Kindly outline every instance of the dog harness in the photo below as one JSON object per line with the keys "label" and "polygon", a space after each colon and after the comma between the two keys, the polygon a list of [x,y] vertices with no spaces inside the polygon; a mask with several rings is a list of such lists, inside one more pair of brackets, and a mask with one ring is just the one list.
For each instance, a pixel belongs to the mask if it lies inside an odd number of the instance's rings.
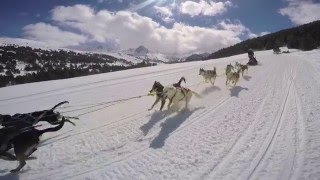
{"label": "dog harness", "polygon": [[[179,102],[185,98],[187,93],[191,90],[186,88],[180,87],[176,87],[176,90],[173,96],[171,96],[173,97],[169,99],[171,102],[176,95],[179,88],[180,89],[183,95],[183,97],[177,102]],[[186,94],[184,91],[182,90],[186,90]]]}

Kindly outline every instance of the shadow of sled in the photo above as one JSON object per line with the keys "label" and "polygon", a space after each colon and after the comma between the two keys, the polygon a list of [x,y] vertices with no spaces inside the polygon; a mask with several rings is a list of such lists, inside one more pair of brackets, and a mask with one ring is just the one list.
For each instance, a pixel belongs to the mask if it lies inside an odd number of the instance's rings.
{"label": "shadow of sled", "polygon": [[244,88],[240,86],[234,86],[234,87],[230,89],[230,95],[233,96],[238,97],[240,92],[243,90],[247,90],[248,92],[248,88]]}
{"label": "shadow of sled", "polygon": [[173,132],[190,116],[195,112],[199,110],[205,108],[203,107],[199,107],[191,111],[190,110],[186,110],[182,112],[181,112],[174,116],[167,119],[166,120],[161,126],[162,126],[162,128],[157,137],[154,138],[150,145],[151,148],[162,148],[164,145],[166,140],[172,132]]}
{"label": "shadow of sled", "polygon": [[211,87],[206,87],[201,93],[201,95],[209,95],[207,94],[214,92],[215,91],[219,91],[222,89],[217,86],[209,86]]}

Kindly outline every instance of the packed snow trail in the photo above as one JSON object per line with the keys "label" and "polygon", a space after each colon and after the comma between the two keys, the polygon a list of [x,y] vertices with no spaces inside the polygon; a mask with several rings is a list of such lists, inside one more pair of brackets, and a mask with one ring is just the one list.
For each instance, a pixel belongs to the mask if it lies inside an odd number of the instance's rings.
{"label": "packed snow trail", "polygon": [[[28,112],[48,108],[60,101],[68,100],[70,104],[58,110],[69,116],[78,115],[104,106],[81,109],[88,104],[96,104],[124,99],[129,99],[81,116],[79,120],[74,120],[78,126],[74,127],[67,125],[60,132],[44,134],[41,145],[33,155],[37,159],[29,161],[20,174],[12,175],[7,172],[17,166],[15,162],[1,160],[0,178],[14,179],[18,176],[24,179],[315,179],[320,177],[320,93],[320,62],[317,58],[320,52],[317,50],[308,52],[295,52],[288,54],[274,55],[271,51],[257,52],[256,55],[261,65],[250,67],[235,87],[225,85],[224,67],[228,64],[237,61],[244,63],[248,60],[246,54],[215,60],[158,66],[56,81],[52,81],[13,86],[0,89],[0,113]],[[147,94],[156,79],[165,85],[176,82],[184,75],[187,80],[186,86],[202,95],[202,99],[192,98],[189,109],[179,113],[159,112],[160,103],[151,111],[147,111],[156,98],[148,96],[131,99],[130,98]],[[200,67],[211,69],[216,65],[219,75],[214,86],[209,83],[205,84],[202,77],[198,75]]]}

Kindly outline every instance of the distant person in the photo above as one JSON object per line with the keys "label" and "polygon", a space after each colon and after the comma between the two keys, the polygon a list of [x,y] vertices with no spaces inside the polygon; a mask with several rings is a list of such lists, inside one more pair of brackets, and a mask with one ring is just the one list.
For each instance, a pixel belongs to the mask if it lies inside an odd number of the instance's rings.
{"label": "distant person", "polygon": [[254,55],[254,51],[251,49],[249,49],[248,52],[249,62],[246,64],[251,65],[257,65],[257,61]]}

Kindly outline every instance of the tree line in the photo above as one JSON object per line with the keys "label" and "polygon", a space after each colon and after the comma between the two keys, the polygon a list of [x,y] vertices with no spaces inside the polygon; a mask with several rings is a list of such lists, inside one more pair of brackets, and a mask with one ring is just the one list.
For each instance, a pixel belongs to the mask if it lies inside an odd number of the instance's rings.
{"label": "tree line", "polygon": [[209,55],[206,59],[213,59],[225,57],[246,53],[249,48],[256,50],[267,50],[274,49],[279,47],[286,46],[291,49],[298,49],[306,51],[318,48],[320,45],[320,20],[296,27],[279,31],[274,33],[269,34],[259,37],[247,40],[226,48],[221,49]]}
{"label": "tree line", "polygon": [[[133,63],[124,59],[119,59],[105,54],[87,53],[77,53],[72,51],[60,50],[52,50],[34,49],[30,47],[26,47],[11,45],[0,46],[0,87],[4,87],[9,85],[13,85],[27,83],[51,80],[62,79],[109,72],[156,65],[157,64],[144,61],[137,63]],[[23,68],[21,71],[21,64],[23,64]]]}

